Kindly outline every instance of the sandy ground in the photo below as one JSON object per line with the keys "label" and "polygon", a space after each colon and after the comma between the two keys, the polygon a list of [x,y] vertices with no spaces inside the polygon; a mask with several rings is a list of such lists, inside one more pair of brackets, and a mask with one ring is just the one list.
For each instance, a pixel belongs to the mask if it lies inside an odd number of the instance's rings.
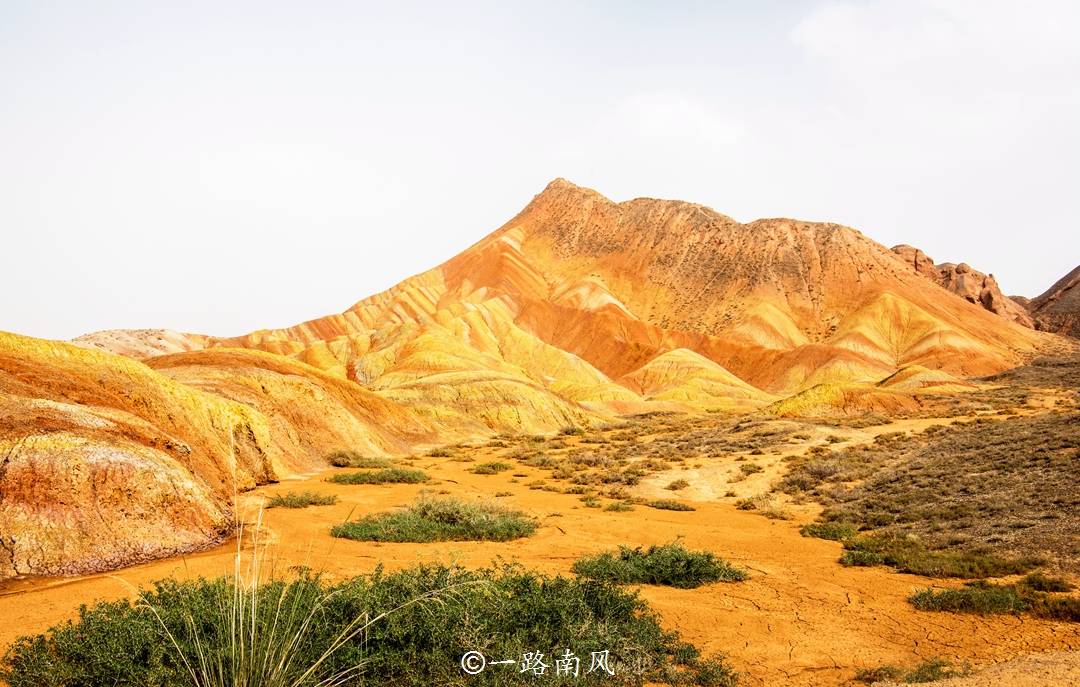
{"label": "sandy ground", "polygon": [[[778,521],[735,509],[730,503],[698,502],[696,512],[674,512],[639,506],[632,512],[614,513],[585,507],[576,496],[527,489],[524,484],[545,474],[526,467],[486,477],[469,473],[470,464],[426,458],[415,463],[437,479],[428,485],[342,486],[323,481],[324,473],[271,485],[245,495],[242,506],[253,521],[266,495],[303,489],[338,495],[339,504],[298,510],[270,509],[263,513],[263,530],[271,542],[268,558],[280,570],[292,565],[308,565],[342,577],[370,571],[380,562],[391,568],[435,560],[482,566],[499,557],[552,573],[567,573],[577,557],[625,544],[665,543],[681,537],[688,546],[708,549],[751,571],[744,583],[711,585],[693,591],[644,586],[640,592],[662,615],[665,622],[707,653],[724,652],[751,685],[834,685],[847,683],[856,669],[888,663],[906,665],[937,655],[983,667],[1031,653],[1080,649],[1080,626],[1021,617],[980,617],[915,611],[905,600],[912,590],[932,584],[955,584],[893,573],[884,568],[847,568],[837,564],[840,544],[800,536],[797,525],[811,516],[809,510],[795,509],[793,521]],[[507,543],[382,544],[337,540],[329,536],[330,526],[360,514],[381,511],[409,503],[424,489],[449,492],[468,498],[492,498],[496,492],[513,492],[497,501],[525,510],[539,519],[543,527],[530,539]],[[132,588],[166,576],[212,576],[231,571],[236,545],[228,545],[196,555],[128,568],[115,573],[60,580],[18,580],[0,587],[0,646],[6,646],[18,635],[39,631],[74,615],[79,604],[129,595]],[[735,465],[715,469],[729,474]]]}

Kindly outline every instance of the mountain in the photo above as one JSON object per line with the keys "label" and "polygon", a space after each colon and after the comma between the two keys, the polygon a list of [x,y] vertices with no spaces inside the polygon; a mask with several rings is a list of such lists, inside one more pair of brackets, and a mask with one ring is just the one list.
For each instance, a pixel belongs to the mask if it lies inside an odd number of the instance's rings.
{"label": "mountain", "polygon": [[426,446],[507,432],[552,432],[567,425],[590,426],[624,414],[657,410],[823,414],[907,408],[917,392],[962,388],[964,376],[991,374],[1015,365],[1057,339],[996,314],[929,279],[896,253],[843,225],[770,218],[743,224],[699,204],[643,198],[618,203],[559,178],[506,224],[447,262],[357,303],[345,312],[278,329],[225,338],[156,330],[98,332],[68,344],[0,333],[0,575],[68,574],[108,568],[208,546],[229,534],[235,493],[288,475],[324,467],[327,452],[345,447],[373,455],[404,454]]}
{"label": "mountain", "polygon": [[[423,404],[431,397],[421,389],[451,376],[459,386],[476,376],[508,375],[593,407],[653,397],[648,390],[627,382],[659,357],[681,349],[690,352],[766,395],[791,394],[820,382],[877,381],[913,363],[961,376],[991,373],[1012,365],[1037,347],[1040,336],[932,283],[896,254],[852,229],[836,225],[775,218],[743,224],[701,205],[644,198],[618,203],[561,179],[554,181],[510,222],[448,262],[358,303],[341,314],[236,338],[211,340],[210,345],[251,347],[293,356],[405,402]],[[712,394],[675,394],[691,404]]]}
{"label": "mountain", "polygon": [[1080,265],[1057,282],[1044,293],[1030,301],[1028,308],[1035,318],[1039,329],[1080,338]]}

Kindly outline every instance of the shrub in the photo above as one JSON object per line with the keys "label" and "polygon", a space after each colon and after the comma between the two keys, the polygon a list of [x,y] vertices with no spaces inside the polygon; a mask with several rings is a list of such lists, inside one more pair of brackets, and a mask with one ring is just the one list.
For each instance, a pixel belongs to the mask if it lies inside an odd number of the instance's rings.
{"label": "shrub", "polygon": [[677,542],[660,546],[650,546],[646,551],[641,548],[620,547],[617,553],[608,552],[580,559],[574,563],[572,570],[580,576],[623,584],[642,584],[663,585],[686,589],[695,588],[707,583],[721,581],[731,582],[745,580],[745,571],[734,567],[708,551],[690,551]]}
{"label": "shrub", "polygon": [[433,457],[450,457],[455,454],[447,448],[436,448],[427,452],[426,456]]}
{"label": "shrub", "polygon": [[931,551],[916,540],[905,537],[869,535],[851,538],[844,542],[845,551],[840,560],[842,564],[859,566],[876,565],[890,565],[903,572],[931,577],[953,577],[971,579],[1024,573],[1039,565],[1041,560],[1033,558],[1005,559],[993,554],[985,554],[974,552]]}
{"label": "shrub", "polygon": [[870,684],[887,681],[896,681],[902,678],[904,674],[903,669],[893,665],[886,664],[875,668],[864,668],[857,671],[854,679],[859,682]]}
{"label": "shrub", "polygon": [[690,486],[690,484],[687,480],[683,479],[677,479],[668,484],[665,488],[668,490],[676,491],[684,489]]}
{"label": "shrub", "polygon": [[1051,577],[1039,572],[1035,572],[1028,575],[1021,580],[1020,584],[1029,589],[1040,592],[1068,592],[1073,590],[1073,586],[1061,577]]}
{"label": "shrub", "polygon": [[301,492],[289,492],[285,494],[276,495],[269,499],[265,508],[285,507],[283,508],[302,508],[317,505],[332,505],[338,502],[338,497],[334,495],[328,495],[310,491],[305,491]]}
{"label": "shrub", "polygon": [[935,657],[923,661],[904,676],[904,682],[911,684],[933,682],[954,677],[960,677],[969,674],[970,670],[966,665],[958,667],[954,665],[946,659]]}
{"label": "shrub", "polygon": [[472,470],[473,474],[488,475],[493,475],[510,469],[514,466],[504,462],[495,461],[489,462],[477,464]]}
{"label": "shrub", "polygon": [[580,436],[584,434],[584,430],[582,428],[575,426],[567,426],[560,429],[560,434],[566,436]]}
{"label": "shrub", "polygon": [[523,513],[492,504],[467,502],[451,498],[439,499],[424,497],[404,510],[367,516],[359,520],[336,525],[330,533],[336,537],[367,541],[398,542],[471,541],[506,541],[531,536],[538,524]]}
{"label": "shrub", "polygon": [[430,478],[424,471],[396,468],[390,468],[371,472],[360,472],[336,474],[326,478],[330,482],[354,485],[359,484],[418,483],[427,482]]}
{"label": "shrub", "polygon": [[843,522],[816,522],[804,526],[799,530],[803,536],[812,537],[835,541],[845,541],[855,536],[858,531],[857,526],[851,523]]}
{"label": "shrub", "polygon": [[626,512],[634,510],[633,505],[624,501],[617,501],[608,504],[604,510],[612,512]]}
{"label": "shrub", "polygon": [[744,463],[739,466],[739,469],[742,474],[748,476],[752,474],[763,472],[763,468],[759,464],[753,463]]}
{"label": "shrub", "polygon": [[1028,609],[1030,603],[1022,597],[1012,585],[995,585],[982,582],[976,582],[959,589],[949,589],[938,591],[927,589],[917,592],[909,598],[910,603],[921,610],[944,611],[983,614],[1018,613]]}
{"label": "shrub", "polygon": [[1050,619],[1076,622],[1080,622],[1080,598],[1070,597],[1053,597],[1045,595],[1040,595],[1030,599],[1030,611],[1034,616]]}
{"label": "shrub", "polygon": [[657,509],[677,511],[695,511],[695,508],[687,504],[668,499],[660,499],[647,502],[645,505]]}
{"label": "shrub", "polygon": [[331,465],[337,467],[366,468],[384,468],[390,466],[390,461],[384,458],[370,457],[362,455],[354,451],[346,450],[341,450],[333,452],[329,455],[328,460]]}
{"label": "shrub", "polygon": [[[349,672],[349,685],[411,687],[464,684],[459,661],[467,651],[482,650],[485,656],[520,660],[525,651],[543,651],[549,660],[569,646],[586,666],[592,652],[608,651],[615,675],[582,673],[574,683],[587,687],[628,687],[646,682],[734,687],[736,674],[720,659],[703,660],[692,647],[661,627],[657,614],[638,595],[603,581],[545,576],[510,565],[470,571],[455,567],[422,565],[390,574],[381,570],[329,586],[317,577],[272,582],[256,589],[238,588],[230,580],[164,581],[141,593],[135,602],[124,600],[83,607],[77,620],[53,627],[46,634],[18,639],[0,665],[0,678],[14,687],[97,687],[104,685],[181,685],[193,682],[178,653],[197,657],[199,641],[207,661],[194,663],[200,685],[220,683],[199,670],[199,664],[218,665],[228,674],[243,664],[261,668],[232,683],[255,686],[328,684],[334,677]],[[478,687],[535,687],[538,679],[531,673],[521,673],[516,666],[490,666],[467,682]],[[278,681],[272,681],[267,666],[274,666],[279,653],[230,651],[237,636],[247,636],[249,626],[259,639],[258,650],[271,643],[292,655]],[[252,609],[253,624],[230,622],[233,605],[251,598],[259,601]],[[323,655],[328,655],[306,680],[300,676]],[[329,651],[339,637],[346,638],[336,650]]]}

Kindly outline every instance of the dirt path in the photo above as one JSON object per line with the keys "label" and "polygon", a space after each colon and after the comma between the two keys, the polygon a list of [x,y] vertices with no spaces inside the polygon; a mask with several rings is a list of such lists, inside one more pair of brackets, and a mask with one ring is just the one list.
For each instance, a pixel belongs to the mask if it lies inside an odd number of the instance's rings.
{"label": "dirt path", "polygon": [[[266,495],[304,488],[340,496],[338,505],[297,510],[266,510],[263,526],[274,538],[270,557],[279,568],[306,564],[340,577],[371,571],[380,561],[392,569],[434,559],[483,566],[499,556],[548,572],[566,573],[577,557],[623,544],[665,543],[681,536],[688,546],[706,548],[750,570],[750,579],[744,583],[711,585],[694,591],[647,587],[641,592],[662,614],[664,621],[706,652],[725,652],[751,685],[839,685],[850,679],[856,668],[890,663],[907,664],[936,655],[980,665],[999,662],[1032,652],[1080,650],[1080,625],[1011,617],[983,617],[917,612],[905,600],[912,590],[931,583],[924,578],[895,574],[883,568],[846,568],[837,564],[840,544],[799,536],[796,523],[770,520],[721,503],[699,503],[697,512],[662,511],[640,506],[631,512],[616,513],[587,508],[574,496],[529,489],[523,484],[545,475],[528,468],[512,471],[529,475],[514,482],[510,472],[492,476],[472,475],[468,464],[428,459],[417,463],[439,481],[425,487],[467,497],[487,498],[499,491],[513,492],[499,501],[530,512],[543,523],[534,537],[513,543],[380,544],[335,540],[328,535],[331,526],[355,514],[380,511],[411,502],[422,486],[353,486],[328,484],[318,475],[266,487],[244,497],[249,516]],[[216,575],[231,570],[234,547],[226,546],[198,555],[133,567],[114,573],[67,580],[22,580],[0,587],[0,646],[7,646],[17,635],[40,631],[75,614],[79,604],[129,595],[131,588],[165,576]]]}

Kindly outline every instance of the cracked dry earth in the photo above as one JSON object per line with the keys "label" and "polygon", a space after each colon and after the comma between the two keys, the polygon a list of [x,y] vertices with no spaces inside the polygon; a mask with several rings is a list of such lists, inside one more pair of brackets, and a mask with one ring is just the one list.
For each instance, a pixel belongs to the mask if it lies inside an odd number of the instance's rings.
{"label": "cracked dry earth", "polygon": [[[957,583],[896,574],[884,568],[849,568],[839,565],[840,544],[799,536],[798,526],[813,515],[805,510],[789,521],[770,520],[723,503],[695,502],[696,512],[675,512],[639,506],[629,513],[608,512],[584,507],[576,496],[529,489],[524,484],[545,474],[527,467],[489,476],[471,474],[470,464],[427,458],[414,461],[436,479],[427,485],[341,485],[324,482],[325,472],[265,487],[244,495],[241,507],[252,522],[266,496],[305,489],[339,496],[337,505],[294,510],[265,510],[262,527],[276,569],[300,564],[324,569],[335,578],[370,571],[380,562],[392,569],[435,559],[482,566],[501,556],[549,573],[568,573],[577,557],[626,544],[659,544],[681,537],[689,547],[709,549],[751,572],[743,583],[710,585],[693,591],[643,586],[640,592],[662,616],[665,623],[707,653],[724,652],[745,677],[744,685],[847,685],[857,669],[891,663],[905,666],[934,655],[983,667],[1041,652],[1080,650],[1080,625],[1009,616],[984,617],[915,611],[905,600],[912,590],[932,584],[954,587]],[[410,503],[422,490],[446,491],[465,498],[491,498],[496,492],[512,492],[498,501],[533,514],[542,524],[534,537],[509,543],[382,544],[336,540],[329,536],[330,526],[361,513],[377,512]],[[227,545],[197,555],[132,567],[113,574],[62,580],[20,580],[0,589],[0,646],[6,646],[19,634],[39,631],[76,614],[78,604],[130,595],[131,588],[167,576],[219,575],[232,569],[235,547]]]}

